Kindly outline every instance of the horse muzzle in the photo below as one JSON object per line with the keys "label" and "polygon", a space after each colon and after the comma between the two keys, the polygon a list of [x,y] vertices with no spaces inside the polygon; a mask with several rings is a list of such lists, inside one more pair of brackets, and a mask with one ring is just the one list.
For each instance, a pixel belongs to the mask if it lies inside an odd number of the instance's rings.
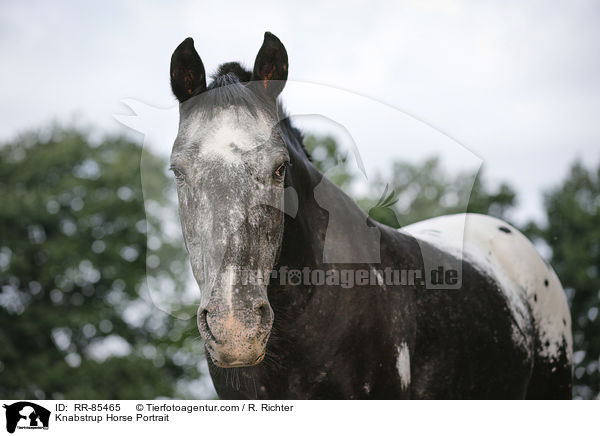
{"label": "horse muzzle", "polygon": [[197,321],[199,331],[205,342],[206,347],[214,364],[224,368],[258,365],[264,357],[274,318],[273,311],[266,300],[257,302],[250,309],[222,309],[215,307],[200,308],[198,312]]}

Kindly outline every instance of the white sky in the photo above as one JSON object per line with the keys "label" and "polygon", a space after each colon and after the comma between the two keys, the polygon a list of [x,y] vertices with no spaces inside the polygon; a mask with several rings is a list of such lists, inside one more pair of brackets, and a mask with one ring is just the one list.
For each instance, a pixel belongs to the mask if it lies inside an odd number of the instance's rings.
{"label": "white sky", "polygon": [[[516,220],[540,216],[542,191],[561,181],[575,157],[590,165],[600,164],[600,2],[479,2],[362,2],[300,2],[296,5],[263,1],[256,6],[231,0],[212,4],[203,2],[98,2],[92,5],[81,2],[1,2],[0,7],[0,32],[2,103],[0,110],[0,140],[7,140],[22,130],[55,120],[88,123],[102,131],[126,129],[113,119],[113,114],[128,112],[119,101],[130,97],[158,107],[171,108],[175,102],[170,90],[168,72],[171,53],[186,36],[192,36],[209,74],[222,62],[238,60],[251,67],[266,29],[276,34],[286,46],[290,63],[290,80],[313,83],[306,92],[289,85],[282,96],[291,112],[325,114],[352,131],[371,175],[393,158],[418,159],[426,155],[425,139],[441,134],[424,124],[417,128],[404,113],[398,112],[398,123],[384,116],[390,105],[422,120],[457,139],[483,160],[483,167],[490,181],[505,180],[518,190],[521,200]],[[351,92],[357,105],[347,104],[341,96]],[[314,83],[343,90],[326,92]],[[461,161],[460,153],[450,152],[450,160]],[[436,146],[446,147],[443,139]]]}

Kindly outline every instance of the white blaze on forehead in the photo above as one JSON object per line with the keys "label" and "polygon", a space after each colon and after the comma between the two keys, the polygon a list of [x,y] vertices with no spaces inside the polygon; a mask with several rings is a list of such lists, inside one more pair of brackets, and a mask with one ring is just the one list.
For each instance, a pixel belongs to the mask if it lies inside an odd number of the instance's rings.
{"label": "white blaze on forehead", "polygon": [[251,150],[267,142],[271,134],[274,123],[270,122],[262,114],[255,117],[242,110],[228,109],[220,111],[206,126],[207,132],[203,137],[200,152],[201,154],[212,158],[218,158],[229,164],[237,164],[242,162],[242,158],[241,153]]}
{"label": "white blaze on forehead", "polygon": [[401,384],[402,389],[406,389],[410,384],[411,378],[410,361],[410,357],[408,345],[404,342],[402,342],[401,345],[396,347],[397,349],[396,369],[397,369]]}

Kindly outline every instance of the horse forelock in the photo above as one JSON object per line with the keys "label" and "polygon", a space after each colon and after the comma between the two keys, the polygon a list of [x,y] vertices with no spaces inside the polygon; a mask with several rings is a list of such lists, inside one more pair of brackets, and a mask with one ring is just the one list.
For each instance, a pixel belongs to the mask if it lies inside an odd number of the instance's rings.
{"label": "horse forelock", "polygon": [[232,106],[247,110],[255,116],[258,109],[269,111],[279,122],[288,146],[299,148],[308,160],[312,160],[310,154],[304,145],[304,138],[300,130],[294,127],[289,116],[280,101],[271,107],[264,99],[258,96],[245,85],[252,80],[252,73],[237,62],[229,62],[220,65],[215,73],[211,76],[212,80],[205,92],[208,91],[207,98],[203,104],[206,108],[206,114],[211,117],[215,114],[215,109]]}

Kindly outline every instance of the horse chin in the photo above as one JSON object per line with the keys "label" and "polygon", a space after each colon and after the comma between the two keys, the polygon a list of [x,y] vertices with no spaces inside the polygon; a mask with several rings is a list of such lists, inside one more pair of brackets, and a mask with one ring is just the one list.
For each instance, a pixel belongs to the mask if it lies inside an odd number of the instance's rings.
{"label": "horse chin", "polygon": [[211,355],[211,359],[215,366],[222,368],[228,368],[249,367],[256,366],[262,362],[264,358],[266,353],[264,351],[257,359],[252,362],[239,361],[235,361],[227,362],[217,359]]}

